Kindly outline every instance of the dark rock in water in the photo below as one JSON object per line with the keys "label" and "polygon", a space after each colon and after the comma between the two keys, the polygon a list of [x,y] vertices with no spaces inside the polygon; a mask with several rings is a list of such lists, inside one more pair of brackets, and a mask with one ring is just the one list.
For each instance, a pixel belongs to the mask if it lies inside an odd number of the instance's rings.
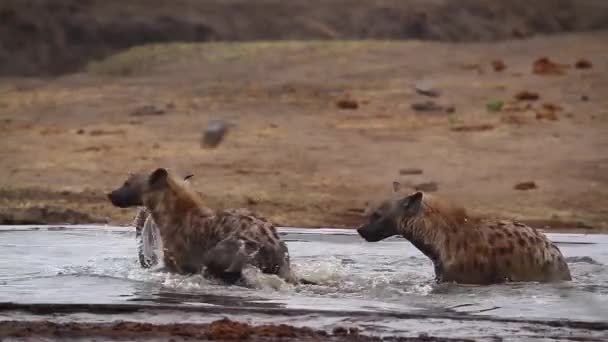
{"label": "dark rock in water", "polygon": [[566,257],[566,262],[569,263],[585,263],[595,265],[600,265],[602,264],[598,262],[592,258],[588,256],[574,256],[572,257]]}
{"label": "dark rock in water", "polygon": [[417,191],[430,192],[434,192],[438,190],[438,186],[436,182],[428,182],[424,183],[421,183],[414,186],[414,189]]}
{"label": "dark rock in water", "polygon": [[203,132],[203,136],[201,142],[201,147],[208,147],[212,148],[218,146],[222,142],[224,137],[228,131],[228,129],[231,125],[223,120],[211,120]]}

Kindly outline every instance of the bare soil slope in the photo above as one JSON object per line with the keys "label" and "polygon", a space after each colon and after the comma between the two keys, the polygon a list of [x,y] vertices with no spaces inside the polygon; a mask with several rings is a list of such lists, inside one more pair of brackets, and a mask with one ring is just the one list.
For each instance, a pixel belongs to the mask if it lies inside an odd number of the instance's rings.
{"label": "bare soil slope", "polygon": [[[593,32],[490,43],[375,42],[371,41],[251,43],[167,44],[138,47],[91,65],[82,73],[51,79],[17,78],[0,80],[0,188],[0,207],[4,213],[3,222],[80,222],[103,221],[128,224],[133,211],[112,208],[103,194],[120,184],[131,170],[150,170],[162,166],[196,173],[194,184],[213,208],[247,206],[281,224],[300,226],[351,226],[360,223],[367,203],[389,194],[392,180],[399,180],[414,187],[421,183],[436,182],[439,195],[451,197],[478,213],[535,220],[538,225],[608,227],[608,32]],[[201,131],[209,120],[220,118],[236,124],[216,150],[200,148]],[[543,55],[561,65],[553,65],[555,74],[533,74],[532,63]],[[435,98],[418,94],[411,85],[424,78],[442,94]],[[414,110],[411,105],[431,100],[445,108],[428,112]],[[485,104],[494,100],[505,101],[501,111],[488,111]],[[582,70],[573,66],[582,57],[593,65]],[[515,190],[515,184],[532,181],[532,190]],[[492,62],[500,60],[507,68],[496,72]],[[423,170],[421,174],[407,174],[412,167]]]}

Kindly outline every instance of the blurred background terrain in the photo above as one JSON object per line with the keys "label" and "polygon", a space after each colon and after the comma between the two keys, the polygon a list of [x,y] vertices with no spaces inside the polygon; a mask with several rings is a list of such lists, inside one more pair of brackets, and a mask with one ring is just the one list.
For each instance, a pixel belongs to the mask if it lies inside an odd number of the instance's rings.
{"label": "blurred background terrain", "polygon": [[[194,185],[213,208],[247,206],[279,224],[294,226],[351,226],[359,224],[368,205],[389,195],[392,181],[454,199],[476,213],[521,219],[540,227],[607,229],[608,221],[608,2],[600,0],[445,0],[371,1],[343,0],[320,1],[236,0],[59,1],[5,0],[0,3],[0,219],[2,223],[128,223],[134,211],[112,208],[103,194],[123,181],[128,172],[164,167],[195,174]],[[201,133],[212,119],[230,124],[224,139],[216,148],[201,146]]]}

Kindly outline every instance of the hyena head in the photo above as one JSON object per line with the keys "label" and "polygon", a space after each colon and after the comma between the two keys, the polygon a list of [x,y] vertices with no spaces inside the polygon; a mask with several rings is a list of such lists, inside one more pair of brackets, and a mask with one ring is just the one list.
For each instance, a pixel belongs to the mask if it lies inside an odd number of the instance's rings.
{"label": "hyena head", "polygon": [[[124,208],[138,206],[142,206],[144,203],[143,196],[148,196],[159,195],[166,189],[171,176],[167,170],[163,168],[159,168],[150,174],[133,174],[124,182],[122,186],[114,190],[107,195],[113,205],[117,207]],[[189,174],[183,178],[185,182],[192,177],[192,174]]]}
{"label": "hyena head", "polygon": [[[361,226],[357,231],[367,242],[376,242],[394,235],[403,234],[408,227],[401,227],[402,222],[408,222],[413,218],[421,214],[423,203],[423,196],[422,192],[417,192],[408,196],[397,199],[386,200],[381,204],[369,215],[368,222]],[[393,190],[397,191],[396,186]]]}

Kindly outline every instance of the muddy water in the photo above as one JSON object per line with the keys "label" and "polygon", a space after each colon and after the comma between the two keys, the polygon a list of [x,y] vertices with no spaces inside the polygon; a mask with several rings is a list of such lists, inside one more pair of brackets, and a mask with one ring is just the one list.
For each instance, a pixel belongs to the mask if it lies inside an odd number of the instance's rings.
{"label": "muddy water", "polygon": [[[319,285],[290,286],[271,276],[252,275],[258,284],[256,288],[223,285],[197,276],[181,276],[139,268],[136,257],[136,244],[133,231],[127,228],[91,226],[51,227],[17,226],[0,226],[0,302],[58,304],[66,304],[61,314],[53,314],[53,305],[34,313],[4,306],[0,312],[0,319],[50,319],[60,321],[110,321],[119,319],[155,322],[206,322],[224,316],[254,322],[287,323],[329,329],[337,324],[356,326],[371,334],[411,336],[424,332],[442,336],[488,339],[500,336],[522,339],[572,338],[598,340],[608,339],[608,235],[549,234],[568,258],[574,281],[554,284],[512,284],[481,287],[434,283],[431,262],[406,241],[398,237],[377,243],[364,243],[352,230],[314,230],[283,228],[280,233],[287,242],[297,274]],[[78,313],[77,304],[98,304]],[[123,308],[109,314],[103,308]]]}

